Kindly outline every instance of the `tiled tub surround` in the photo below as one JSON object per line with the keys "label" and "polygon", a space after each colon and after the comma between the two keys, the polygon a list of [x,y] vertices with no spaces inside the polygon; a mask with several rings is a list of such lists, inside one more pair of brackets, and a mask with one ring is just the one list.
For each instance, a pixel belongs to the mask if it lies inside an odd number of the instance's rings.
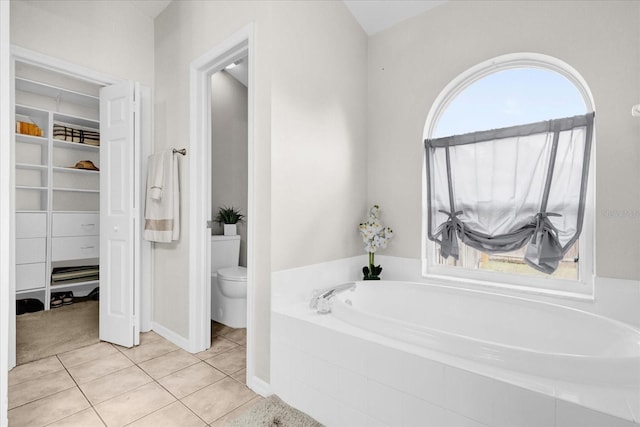
{"label": "tiled tub surround", "polygon": [[[637,385],[613,386],[606,384],[589,385],[534,376],[460,358],[413,345],[347,324],[331,314],[322,316],[307,307],[311,289],[355,279],[350,273],[340,277],[331,277],[332,282],[321,283],[317,277],[319,266],[311,266],[307,272],[311,274],[295,288],[289,279],[304,279],[304,269],[278,273],[274,277],[274,296],[272,316],[272,354],[271,380],[272,390],[286,401],[329,426],[553,426],[557,427],[590,426],[637,426],[640,419],[640,392]],[[339,271],[348,271],[347,264],[357,267],[359,260],[336,261]],[[640,367],[628,375],[640,378]]]}

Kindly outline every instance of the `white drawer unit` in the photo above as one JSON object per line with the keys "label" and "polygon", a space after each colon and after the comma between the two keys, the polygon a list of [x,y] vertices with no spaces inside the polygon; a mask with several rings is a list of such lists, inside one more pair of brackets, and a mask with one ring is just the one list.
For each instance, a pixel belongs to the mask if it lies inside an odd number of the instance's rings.
{"label": "white drawer unit", "polygon": [[52,261],[59,261],[80,259],[93,258],[99,257],[99,236],[83,236],[81,237],[56,237],[52,238]]}
{"label": "white drawer unit", "polygon": [[16,227],[16,233],[15,237],[18,239],[25,238],[46,237],[47,225],[47,216],[46,212],[33,213],[29,212],[29,213],[20,212],[15,215]]}
{"label": "white drawer unit", "polygon": [[28,238],[26,239],[16,239],[16,245],[15,260],[16,264],[21,264],[45,262],[46,260],[46,238]]}
{"label": "white drawer unit", "polygon": [[98,213],[54,213],[52,216],[52,236],[57,237],[85,236],[100,235],[100,226],[99,222],[100,216]]}
{"label": "white drawer unit", "polygon": [[16,291],[21,291],[45,287],[46,277],[46,263],[36,263],[34,264],[26,264],[16,265]]}

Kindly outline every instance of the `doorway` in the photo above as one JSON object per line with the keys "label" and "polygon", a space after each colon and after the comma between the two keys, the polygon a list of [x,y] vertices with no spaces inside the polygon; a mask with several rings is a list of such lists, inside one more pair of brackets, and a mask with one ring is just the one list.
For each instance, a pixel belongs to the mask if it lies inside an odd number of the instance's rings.
{"label": "doorway", "polygon": [[[127,317],[132,327],[127,327],[126,337],[136,344],[141,321],[145,325],[150,324],[149,311],[141,311],[133,304],[139,304],[141,294],[148,298],[150,246],[140,242],[137,231],[140,221],[136,214],[140,205],[139,176],[145,172],[150,136],[150,115],[139,113],[151,107],[150,90],[135,83],[121,80],[56,59],[17,47],[12,47],[12,109],[17,121],[25,123],[12,139],[12,165],[13,185],[7,199],[11,201],[12,223],[9,239],[16,249],[10,274],[9,349],[9,369],[16,365],[16,298],[38,300],[46,311],[63,310],[58,303],[70,305],[82,299],[95,300],[99,288],[96,266],[116,258],[101,247],[104,242],[114,240],[104,236],[100,223],[110,219],[113,212],[100,206],[125,206],[114,199],[113,194],[132,203],[120,209],[133,229],[120,230],[121,235],[126,235],[128,251],[125,258],[141,260],[129,268],[132,273],[127,279],[131,292],[131,304],[114,309],[111,293],[123,290],[109,287],[110,280],[103,277],[103,300],[107,304],[100,304],[100,327],[109,327],[114,317]],[[113,110],[112,93],[102,93],[104,87],[123,90],[117,97],[119,117],[115,120],[130,130],[125,138],[119,136],[117,140],[125,144],[123,150],[112,144],[116,139],[109,136],[113,121],[100,115],[101,111]],[[111,161],[100,162],[100,157],[113,158],[114,148],[124,158],[116,167],[130,171],[124,191],[99,191],[102,187],[111,189],[124,175],[110,167]],[[123,263],[107,263],[110,271],[120,271]],[[138,92],[139,110],[135,109],[134,92]],[[93,138],[93,133],[103,132],[103,138]],[[100,339],[111,341],[101,330]],[[104,109],[103,102],[112,103]]]}
{"label": "doorway", "polygon": [[189,278],[189,290],[190,322],[189,345],[192,352],[202,351],[209,347],[211,339],[211,231],[206,225],[212,221],[211,146],[212,134],[211,107],[211,79],[213,75],[235,61],[245,58],[248,72],[247,81],[247,199],[246,220],[247,313],[246,368],[246,385],[260,394],[266,393],[269,387],[255,376],[254,355],[254,309],[255,287],[254,271],[255,267],[254,213],[254,164],[253,160],[254,146],[254,120],[253,107],[254,103],[253,68],[254,58],[253,25],[251,24],[220,43],[191,63],[190,93],[191,119],[190,129],[191,133],[190,147],[192,152],[190,170],[191,193],[200,197],[190,197],[190,228],[189,249],[191,256]]}
{"label": "doorway", "polygon": [[[247,125],[248,113],[248,74],[247,57],[243,57],[229,64],[211,76],[212,99],[211,106],[211,183],[212,195],[211,218],[216,221],[212,226],[212,236],[226,236],[212,238],[212,285],[211,314],[212,320],[234,328],[246,328],[246,295],[246,291],[247,237],[246,218],[248,194],[248,129]],[[223,290],[220,283],[223,273],[226,277]]]}

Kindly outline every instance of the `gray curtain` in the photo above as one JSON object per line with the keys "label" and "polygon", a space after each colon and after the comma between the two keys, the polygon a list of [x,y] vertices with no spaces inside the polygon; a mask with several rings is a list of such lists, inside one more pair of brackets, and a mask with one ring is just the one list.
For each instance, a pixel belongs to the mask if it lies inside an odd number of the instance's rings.
{"label": "gray curtain", "polygon": [[442,256],[458,258],[458,239],[474,249],[489,253],[509,252],[527,245],[525,261],[534,268],[549,274],[553,273],[564,255],[578,238],[581,231],[584,214],[589,161],[593,133],[594,113],[499,129],[425,140],[427,176],[428,239],[439,243]]}

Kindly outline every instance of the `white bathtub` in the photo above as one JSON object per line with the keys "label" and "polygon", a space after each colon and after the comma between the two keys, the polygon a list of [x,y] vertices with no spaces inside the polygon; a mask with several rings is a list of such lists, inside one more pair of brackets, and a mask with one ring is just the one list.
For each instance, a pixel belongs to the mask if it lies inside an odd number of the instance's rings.
{"label": "white bathtub", "polygon": [[530,375],[586,384],[615,385],[637,387],[640,380],[640,331],[623,323],[582,311],[521,298],[501,296],[479,291],[463,291],[442,286],[390,281],[356,282],[356,288],[339,293],[333,300],[333,315],[339,319],[356,326],[385,336],[446,354]]}
{"label": "white bathtub", "polygon": [[[466,426],[483,427],[597,426],[640,427],[640,319],[633,313],[637,308],[640,283],[596,280],[597,301],[575,303],[593,311],[600,310],[630,321],[622,323],[581,311],[533,301],[527,298],[513,298],[426,283],[392,281],[356,282],[357,291],[342,293],[333,298],[333,314],[320,314],[308,306],[313,291],[353,280],[365,259],[357,257],[278,272],[272,279],[271,352],[270,383],[273,392],[295,407],[301,409],[329,427],[391,426],[436,427]],[[420,260],[406,260],[380,256],[388,278],[395,276],[415,280],[410,272],[420,270]]]}

